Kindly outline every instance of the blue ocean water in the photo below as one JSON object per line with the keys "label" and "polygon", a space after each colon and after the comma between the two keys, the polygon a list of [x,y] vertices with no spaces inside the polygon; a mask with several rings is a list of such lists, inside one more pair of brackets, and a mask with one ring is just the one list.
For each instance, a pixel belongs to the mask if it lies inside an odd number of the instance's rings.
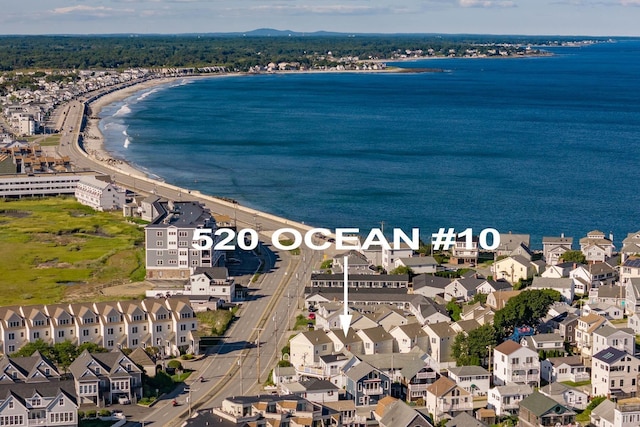
{"label": "blue ocean water", "polygon": [[554,56],[510,59],[442,59],[401,63],[405,67],[443,68],[443,73],[330,73],[215,77],[180,81],[140,93],[103,109],[101,124],[109,151],[176,185],[238,200],[241,204],[314,225],[330,227],[356,227],[365,230],[385,224],[385,228],[420,228],[425,239],[440,227],[473,228],[477,231],[490,226],[504,232],[531,233],[533,247],[541,247],[542,236],[566,234],[578,239],[594,228],[614,235],[618,248],[626,233],[640,230],[638,186],[640,177],[640,40],[552,49]]}

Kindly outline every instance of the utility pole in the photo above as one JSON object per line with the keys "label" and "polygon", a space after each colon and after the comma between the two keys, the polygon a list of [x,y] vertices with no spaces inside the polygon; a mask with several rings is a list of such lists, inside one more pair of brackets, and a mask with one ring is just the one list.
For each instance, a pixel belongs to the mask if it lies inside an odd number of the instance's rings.
{"label": "utility pole", "polygon": [[241,353],[240,357],[237,362],[240,370],[241,382],[240,380],[241,391],[241,395],[244,395],[243,382],[243,366],[242,359],[243,355]]}
{"label": "utility pole", "polygon": [[256,340],[257,348],[257,361],[256,365],[257,369],[257,384],[259,387],[260,383],[260,332],[265,329],[263,328],[253,328],[253,329],[258,331],[257,342]]}

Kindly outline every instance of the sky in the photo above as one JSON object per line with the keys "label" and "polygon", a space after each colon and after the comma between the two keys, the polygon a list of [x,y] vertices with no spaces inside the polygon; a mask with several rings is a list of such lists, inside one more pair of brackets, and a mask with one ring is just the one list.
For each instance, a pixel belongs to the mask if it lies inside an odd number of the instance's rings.
{"label": "sky", "polygon": [[322,30],[350,33],[437,33],[623,36],[640,36],[640,0],[339,0],[65,0],[0,0],[0,34],[112,34],[242,32],[260,28],[309,32]]}

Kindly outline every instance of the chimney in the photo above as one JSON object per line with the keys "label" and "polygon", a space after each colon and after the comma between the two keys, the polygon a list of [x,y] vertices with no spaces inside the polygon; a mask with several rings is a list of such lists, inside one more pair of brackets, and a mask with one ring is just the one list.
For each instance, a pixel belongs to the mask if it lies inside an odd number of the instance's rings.
{"label": "chimney", "polygon": [[563,232],[562,234],[561,232],[561,238],[564,238],[565,237]]}

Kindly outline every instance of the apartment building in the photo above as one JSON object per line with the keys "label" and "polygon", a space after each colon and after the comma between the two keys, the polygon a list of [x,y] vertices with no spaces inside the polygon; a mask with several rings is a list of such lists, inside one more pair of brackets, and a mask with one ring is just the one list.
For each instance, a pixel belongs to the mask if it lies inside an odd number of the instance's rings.
{"label": "apartment building", "polygon": [[199,345],[197,334],[197,320],[187,297],[176,297],[167,298],[149,298],[139,301],[129,301],[4,307],[0,307],[0,349],[3,354],[10,354],[16,352],[27,342],[40,339],[51,345],[61,342],[70,341],[77,345],[90,342],[110,350],[151,346],[157,346],[164,355],[178,355],[182,353],[197,353]]}
{"label": "apartment building", "polygon": [[495,348],[493,353],[494,359],[493,379],[495,385],[503,385],[515,383],[539,386],[540,382],[540,365],[538,353],[513,341],[507,340]]}
{"label": "apartment building", "polygon": [[126,190],[117,186],[114,184],[105,180],[98,179],[94,176],[82,176],[78,182],[74,193],[78,202],[82,204],[90,207],[98,211],[107,211],[120,209],[126,204]]}
{"label": "apartment building", "polygon": [[[216,222],[210,211],[203,205],[195,201],[175,202],[171,201],[165,202],[157,200],[151,203],[153,214],[157,213],[150,224],[145,227],[146,270],[148,279],[180,279],[187,280],[190,276],[190,269],[200,267],[216,267],[223,256],[222,252],[214,249],[216,241],[213,236],[216,230]],[[207,234],[207,239],[212,239],[213,247],[201,250],[192,248],[193,243],[204,244],[206,239],[195,241],[196,230],[211,229],[211,235]]]}

